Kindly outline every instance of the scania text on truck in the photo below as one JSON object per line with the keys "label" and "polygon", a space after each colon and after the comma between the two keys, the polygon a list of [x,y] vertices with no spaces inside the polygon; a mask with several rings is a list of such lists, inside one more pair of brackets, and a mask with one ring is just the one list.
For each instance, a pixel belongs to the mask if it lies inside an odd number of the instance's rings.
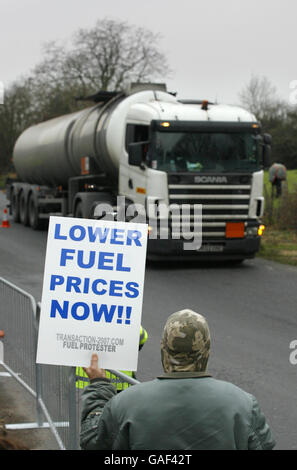
{"label": "scania text on truck", "polygon": [[[242,108],[195,100],[179,100],[175,94],[167,92],[164,84],[133,84],[124,92],[101,92],[86,98],[93,101],[92,105],[80,111],[43,122],[26,129],[17,140],[12,156],[18,179],[7,184],[7,195],[13,220],[38,230],[51,215],[93,218],[96,207],[102,203],[110,204],[116,214],[118,196],[124,197],[127,208],[132,203],[142,205],[155,221],[152,225],[148,243],[148,258],[192,259],[221,259],[240,260],[254,257],[260,246],[261,222],[264,208],[263,187],[263,168],[269,166],[270,150],[270,135],[261,135],[261,126],[252,114]],[[184,222],[188,222],[189,230],[194,235],[196,230],[202,232],[202,246],[198,249],[184,250],[184,242],[188,235],[179,236],[178,229]],[[162,207],[186,207],[191,208],[186,220],[175,220],[175,215],[168,210],[168,237],[162,236],[162,218],[165,212],[158,209]],[[197,204],[202,204],[202,224],[195,225],[192,209]]]}

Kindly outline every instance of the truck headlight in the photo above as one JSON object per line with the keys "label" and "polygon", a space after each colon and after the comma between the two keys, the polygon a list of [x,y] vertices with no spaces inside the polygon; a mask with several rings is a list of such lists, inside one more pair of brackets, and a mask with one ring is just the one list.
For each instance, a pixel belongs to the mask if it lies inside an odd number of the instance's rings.
{"label": "truck headlight", "polygon": [[266,228],[265,225],[260,225],[258,229],[258,235],[261,236],[262,236],[265,229]]}
{"label": "truck headlight", "polygon": [[254,227],[248,227],[246,228],[246,232],[247,236],[257,236],[258,234],[258,227],[256,226],[252,226]]}

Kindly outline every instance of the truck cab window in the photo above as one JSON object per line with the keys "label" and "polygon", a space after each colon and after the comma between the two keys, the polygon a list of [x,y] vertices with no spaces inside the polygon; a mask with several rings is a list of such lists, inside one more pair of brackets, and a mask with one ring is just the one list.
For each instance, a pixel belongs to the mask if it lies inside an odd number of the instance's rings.
{"label": "truck cab window", "polygon": [[223,172],[242,171],[258,171],[260,168],[260,157],[259,146],[257,136],[250,132],[224,132],[210,132],[206,133],[200,132],[172,132],[155,132],[152,139],[153,141],[152,152],[155,163],[157,169],[170,172],[212,172],[219,171]]}
{"label": "truck cab window", "polygon": [[135,143],[139,142],[148,141],[149,139],[149,126],[144,125],[132,124],[127,124],[126,131],[126,136],[125,145],[127,153],[128,151],[128,145],[131,143]]}

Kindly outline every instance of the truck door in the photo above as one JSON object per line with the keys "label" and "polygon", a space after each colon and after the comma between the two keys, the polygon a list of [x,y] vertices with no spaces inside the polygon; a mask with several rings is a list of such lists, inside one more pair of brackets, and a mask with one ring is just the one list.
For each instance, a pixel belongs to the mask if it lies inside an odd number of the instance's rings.
{"label": "truck door", "polygon": [[147,170],[145,166],[141,167],[129,165],[128,160],[128,146],[130,143],[134,143],[146,141],[149,139],[149,127],[148,125],[128,123],[126,127],[125,150],[125,158],[121,159],[120,178],[120,193],[130,199],[135,203],[141,204],[146,208],[147,186]]}

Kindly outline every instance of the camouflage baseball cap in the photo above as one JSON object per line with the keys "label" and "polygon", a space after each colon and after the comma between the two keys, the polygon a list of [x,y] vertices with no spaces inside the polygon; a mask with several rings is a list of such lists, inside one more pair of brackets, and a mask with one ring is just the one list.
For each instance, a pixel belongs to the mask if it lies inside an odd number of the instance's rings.
{"label": "camouflage baseball cap", "polygon": [[210,332],[205,318],[201,315],[189,309],[186,309],[172,314],[168,319],[165,325],[161,342],[161,355],[163,367],[165,372],[176,372],[183,371],[196,372],[205,371],[207,366],[210,350]]}

